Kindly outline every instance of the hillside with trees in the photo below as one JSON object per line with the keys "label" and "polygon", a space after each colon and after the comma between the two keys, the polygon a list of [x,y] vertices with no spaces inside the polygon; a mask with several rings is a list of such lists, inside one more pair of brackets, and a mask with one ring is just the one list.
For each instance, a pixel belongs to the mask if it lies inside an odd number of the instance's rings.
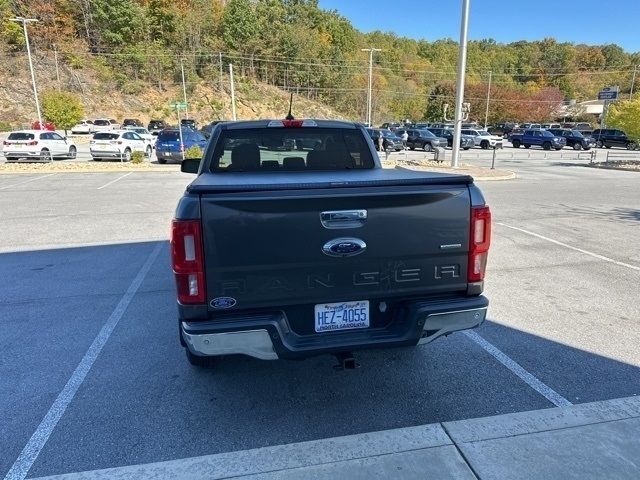
{"label": "hillside with trees", "polygon": [[[374,55],[374,123],[402,118],[440,120],[444,103],[453,103],[458,43],[449,39],[435,41],[415,40],[384,32],[362,33],[335,11],[321,10],[315,0],[0,0],[0,51],[5,67],[0,76],[0,110],[6,123],[33,119],[26,54],[21,25],[7,19],[16,15],[39,18],[40,22],[29,27],[38,80],[44,89],[63,90],[78,96],[91,116],[127,110],[144,118],[167,114],[167,103],[182,96],[182,65],[184,69],[191,114],[203,120],[230,117],[228,66],[231,62],[245,107],[240,113],[241,118],[278,113],[261,105],[267,101],[280,108],[288,91],[295,92],[309,110],[301,113],[363,119],[366,107],[368,55],[359,49],[372,46],[384,50]],[[615,45],[579,45],[547,39],[533,42],[498,43],[491,39],[470,42],[466,99],[472,106],[471,118],[484,120],[489,72],[492,76],[489,120],[547,120],[561,100],[591,100],[604,85],[619,85],[623,94],[630,91],[635,66],[640,64],[640,53],[629,53]]]}

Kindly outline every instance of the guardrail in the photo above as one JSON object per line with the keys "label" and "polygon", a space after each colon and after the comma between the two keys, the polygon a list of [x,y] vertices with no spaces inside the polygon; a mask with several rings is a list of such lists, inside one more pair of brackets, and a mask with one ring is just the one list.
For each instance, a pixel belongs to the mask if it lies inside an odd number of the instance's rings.
{"label": "guardrail", "polygon": [[611,151],[607,151],[605,163],[617,163],[633,161],[640,161],[640,151],[635,151],[630,151],[625,152]]}

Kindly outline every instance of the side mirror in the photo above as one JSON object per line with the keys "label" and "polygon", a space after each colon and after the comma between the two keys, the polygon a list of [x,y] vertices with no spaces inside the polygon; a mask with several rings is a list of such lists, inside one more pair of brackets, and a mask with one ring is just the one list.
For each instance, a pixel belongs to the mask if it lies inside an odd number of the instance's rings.
{"label": "side mirror", "polygon": [[200,163],[200,159],[185,159],[181,164],[181,172],[186,173],[197,174],[199,169]]}

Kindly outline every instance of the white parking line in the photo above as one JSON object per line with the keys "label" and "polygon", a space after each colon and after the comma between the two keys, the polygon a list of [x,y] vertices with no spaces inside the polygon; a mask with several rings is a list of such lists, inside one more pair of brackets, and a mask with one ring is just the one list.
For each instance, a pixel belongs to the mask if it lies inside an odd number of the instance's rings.
{"label": "white parking line", "polygon": [[130,175],[135,172],[129,172],[97,188],[99,190],[107,187],[126,177]]}
{"label": "white parking line", "polygon": [[495,224],[524,233],[555,244],[581,253],[605,261],[640,272],[640,266],[633,265],[618,261],[608,257],[585,250],[550,238],[530,231],[513,226],[498,222]]}
{"label": "white parking line", "polygon": [[75,395],[110,336],[125,312],[157,257],[164,243],[159,243],[152,251],[123,296],[100,331],[95,338],[91,345],[34,433],[5,477],[5,480],[23,480],[30,469]]}
{"label": "white parking line", "polygon": [[545,384],[500,350],[482,337],[477,333],[473,331],[466,331],[461,332],[486,351],[522,380],[552,403],[559,407],[572,405],[572,403]]}
{"label": "white parking line", "polygon": [[50,174],[44,175],[24,181],[14,184],[1,187],[0,186],[0,190],[2,190],[18,186],[35,181],[40,179],[49,177],[55,175],[56,175],[56,173],[52,173]]}

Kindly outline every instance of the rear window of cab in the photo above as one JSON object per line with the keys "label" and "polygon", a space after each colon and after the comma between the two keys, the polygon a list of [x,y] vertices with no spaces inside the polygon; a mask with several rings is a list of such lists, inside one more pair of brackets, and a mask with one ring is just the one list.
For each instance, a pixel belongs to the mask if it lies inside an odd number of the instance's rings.
{"label": "rear window of cab", "polygon": [[224,129],[216,143],[210,168],[211,172],[225,172],[283,170],[295,171],[322,170],[336,171],[354,169],[372,169],[375,165],[368,143],[360,129],[304,127],[300,128],[270,128]]}

